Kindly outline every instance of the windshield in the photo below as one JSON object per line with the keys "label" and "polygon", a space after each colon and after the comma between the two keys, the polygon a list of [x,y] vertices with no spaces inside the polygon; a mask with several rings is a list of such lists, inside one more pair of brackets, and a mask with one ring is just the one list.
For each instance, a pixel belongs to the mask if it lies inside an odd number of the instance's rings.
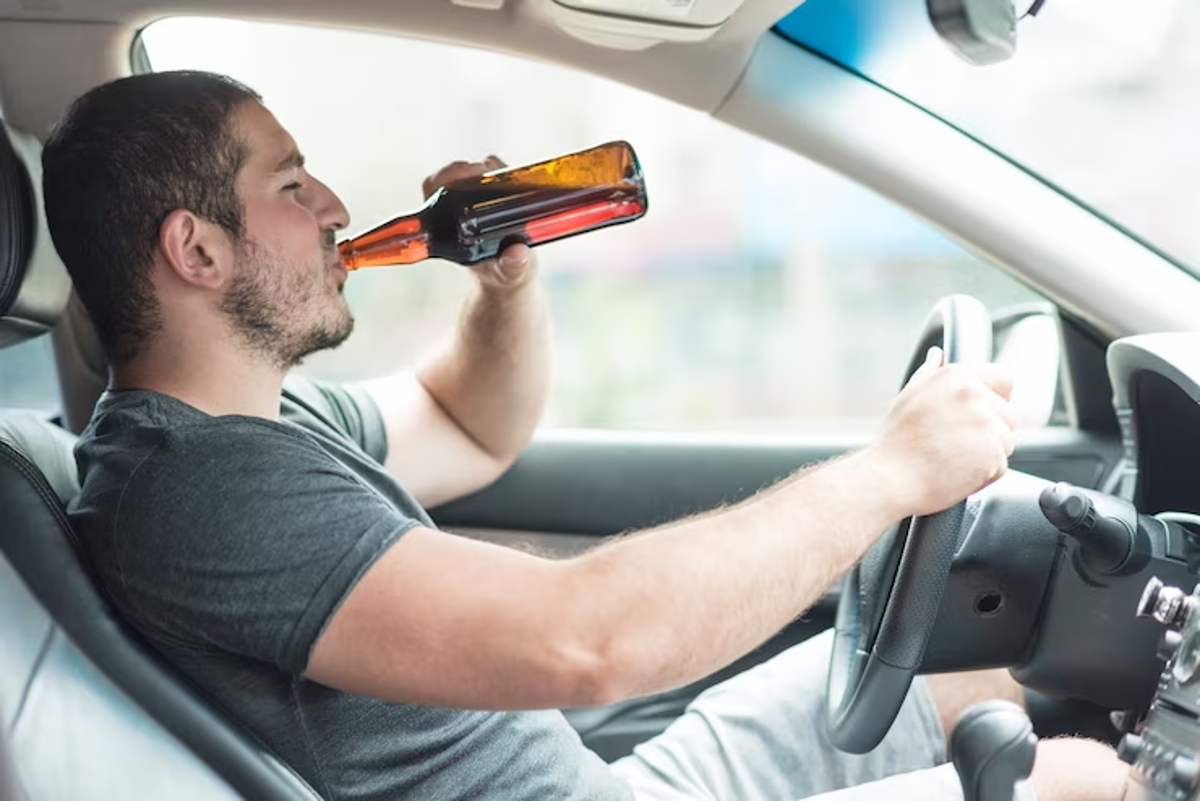
{"label": "windshield", "polygon": [[1200,70],[1200,4],[1183,0],[1049,0],[1036,18],[1026,18],[1018,24],[1018,50],[1011,62],[977,68],[957,59],[934,33],[922,2],[889,0],[809,0],[778,24],[779,33],[836,61],[947,120],[1197,273],[1200,261]]}
{"label": "windshield", "polygon": [[[963,291],[995,309],[1041,300],[1039,295],[922,221],[835,173],[690,108],[562,66],[447,43],[320,28],[178,17],[154,23],[142,36],[153,69],[208,69],[228,74],[253,86],[301,145],[312,171],[342,196],[352,214],[351,234],[420,205],[422,179],[449,161],[494,153],[514,164],[530,163],[618,138],[632,142],[642,163],[651,207],[645,219],[539,247],[541,273],[555,317],[555,367],[545,424],[549,428],[748,433],[873,431],[899,384],[924,320],[939,297]],[[313,355],[300,369],[309,376],[340,381],[380,376],[419,359],[453,325],[472,282],[466,269],[430,260],[408,268],[355,271],[345,290],[357,320],[355,334],[338,350]],[[421,76],[398,91],[381,91],[398,76]]]}

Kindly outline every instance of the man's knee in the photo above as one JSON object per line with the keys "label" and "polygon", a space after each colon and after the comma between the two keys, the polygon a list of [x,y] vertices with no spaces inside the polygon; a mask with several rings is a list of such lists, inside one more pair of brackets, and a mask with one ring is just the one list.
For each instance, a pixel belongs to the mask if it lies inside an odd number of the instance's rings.
{"label": "man's knee", "polygon": [[1024,708],[1024,690],[1004,668],[980,671],[927,675],[924,679],[937,708],[937,713],[947,740],[957,720],[969,708],[980,702],[995,699],[1009,700]]}
{"label": "man's knee", "polygon": [[1121,801],[1128,775],[1128,766],[1117,758],[1115,751],[1106,744],[1079,738],[1061,738],[1039,742],[1033,770],[1029,782],[1039,801]]}

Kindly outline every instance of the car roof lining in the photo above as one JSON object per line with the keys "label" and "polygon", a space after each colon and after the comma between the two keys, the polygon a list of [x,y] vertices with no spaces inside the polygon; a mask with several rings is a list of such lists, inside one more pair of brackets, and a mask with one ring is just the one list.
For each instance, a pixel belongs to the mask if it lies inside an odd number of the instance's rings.
{"label": "car roof lining", "polygon": [[[560,30],[543,10],[544,0],[508,0],[500,10],[462,8],[449,0],[397,3],[381,0],[344,0],[335,5],[268,0],[198,4],[167,0],[133,5],[125,0],[54,0],[54,19],[41,10],[48,4],[0,0],[0,104],[9,119],[42,136],[70,101],[89,86],[130,72],[130,46],[137,31],[162,17],[190,14],[349,28],[465,44],[556,63],[606,77],[709,112],[717,107],[735,84],[761,35],[796,6],[798,0],[747,0],[707,41],[685,44],[663,43],[638,52],[614,50],[581,42]],[[35,73],[29,70],[31,61],[42,65]]]}

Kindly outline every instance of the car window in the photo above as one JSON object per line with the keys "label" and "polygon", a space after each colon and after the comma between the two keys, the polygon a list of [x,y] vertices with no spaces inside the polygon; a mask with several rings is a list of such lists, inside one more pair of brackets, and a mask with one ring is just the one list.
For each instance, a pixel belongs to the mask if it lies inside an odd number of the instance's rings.
{"label": "car window", "polygon": [[[923,320],[938,297],[955,292],[972,293],[993,308],[1039,300],[1033,291],[904,211],[830,171],[695,111],[624,86],[557,66],[464,47],[360,33],[268,24],[181,18],[154,23],[142,36],[151,69],[199,68],[227,73],[256,89],[301,145],[313,173],[339,192],[352,214],[351,234],[420,205],[422,178],[450,161],[496,154],[511,164],[537,161],[614,139],[630,141],[642,159],[650,210],[642,220],[542,247],[538,252],[556,320],[555,376],[545,426],[658,431],[770,432],[865,429],[875,425],[898,386]],[[346,290],[357,318],[356,332],[340,350],[311,357],[301,370],[333,380],[375,376],[403,366],[449,330],[471,278],[464,268],[443,261],[353,273]]]}
{"label": "car window", "polygon": [[61,407],[58,382],[54,364],[50,336],[44,335],[17,345],[0,349],[0,409],[22,409],[44,414],[55,414]]}

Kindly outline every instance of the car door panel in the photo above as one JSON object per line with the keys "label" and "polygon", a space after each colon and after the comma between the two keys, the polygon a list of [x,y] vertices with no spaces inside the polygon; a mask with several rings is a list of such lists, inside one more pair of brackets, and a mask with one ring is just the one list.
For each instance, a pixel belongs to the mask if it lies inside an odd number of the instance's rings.
{"label": "car door panel", "polygon": [[[866,443],[862,437],[829,438],[813,444],[688,440],[618,434],[607,436],[590,434],[556,434],[539,437],[505,475],[486,489],[431,511],[436,521],[445,528],[500,529],[512,532],[598,537],[647,528],[744,499],[802,467],[822,462]],[[1051,480],[1098,488],[1115,466],[1122,449],[1118,439],[1066,428],[1048,428],[1022,433],[1010,467]]]}

